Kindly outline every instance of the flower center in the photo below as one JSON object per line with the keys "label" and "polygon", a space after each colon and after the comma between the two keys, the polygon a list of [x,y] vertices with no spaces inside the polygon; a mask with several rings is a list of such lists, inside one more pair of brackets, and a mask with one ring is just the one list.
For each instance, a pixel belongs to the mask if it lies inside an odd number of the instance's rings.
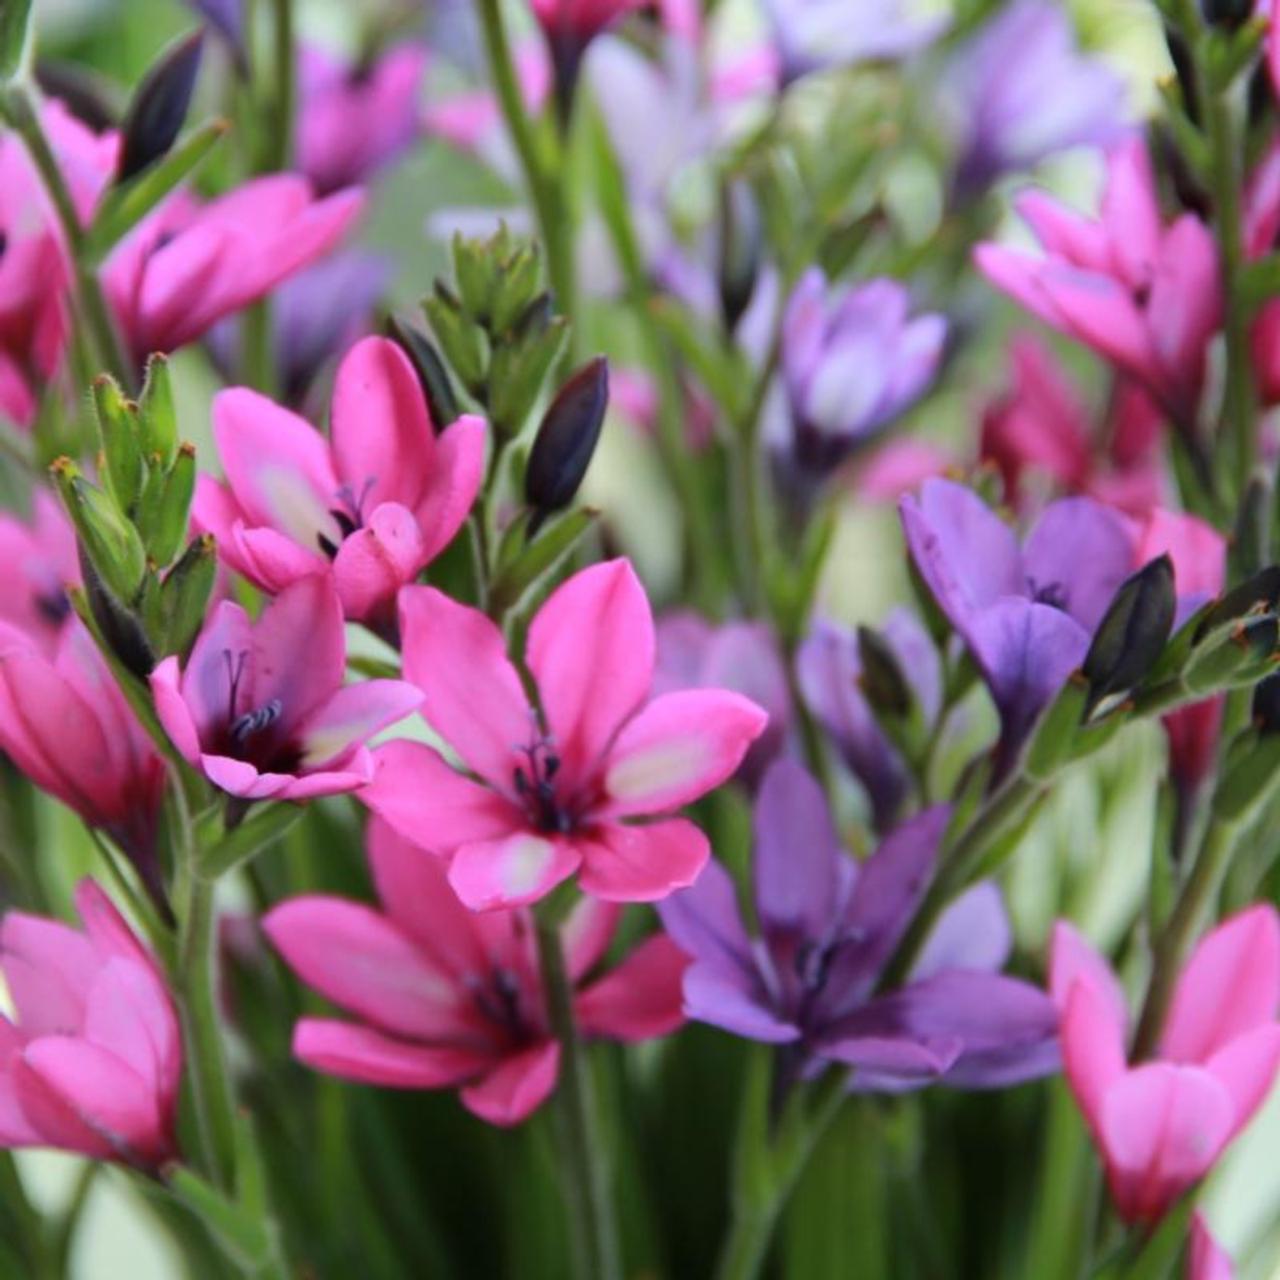
{"label": "flower center", "polygon": [[557,796],[554,782],[561,764],[560,757],[553,751],[550,736],[535,731],[530,743],[519,749],[526,763],[515,766],[513,774],[514,789],[523,803],[532,826],[539,831],[549,833],[567,833],[575,826],[575,817]]}
{"label": "flower center", "polygon": [[280,698],[273,698],[258,706],[239,712],[237,708],[248,657],[247,650],[234,655],[230,650],[223,650],[223,657],[227,674],[227,710],[221,750],[226,755],[252,764],[262,771],[292,772],[298,762],[299,753],[297,748],[282,738],[279,727],[284,708]]}
{"label": "flower center", "polygon": [[486,979],[477,975],[468,976],[467,984],[481,1013],[517,1042],[532,1038],[532,1028],[522,1012],[520,983],[517,976],[512,970],[499,966],[491,970]]}
{"label": "flower center", "polygon": [[34,601],[37,612],[42,620],[55,627],[60,626],[67,618],[71,612],[71,604],[67,593],[60,588],[54,588],[44,592],[37,593]]}
{"label": "flower center", "polygon": [[1033,579],[1028,578],[1028,589],[1033,601],[1066,612],[1068,607],[1068,593],[1064,584],[1055,581],[1043,584],[1039,584]]}
{"label": "flower center", "polygon": [[342,486],[335,495],[337,504],[328,510],[341,531],[341,539],[337,544],[323,532],[317,533],[317,541],[323,553],[330,559],[336,558],[340,543],[364,526],[364,506],[376,481],[376,477],[367,477],[358,496],[349,485]]}

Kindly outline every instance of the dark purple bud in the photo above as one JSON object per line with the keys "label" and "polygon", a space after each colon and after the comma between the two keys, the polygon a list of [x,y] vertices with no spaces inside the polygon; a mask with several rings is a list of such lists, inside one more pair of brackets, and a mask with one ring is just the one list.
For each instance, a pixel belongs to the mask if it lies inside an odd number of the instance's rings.
{"label": "dark purple bud", "polygon": [[761,231],[759,214],[749,189],[741,182],[726,185],[722,193],[719,212],[719,257],[718,284],[722,313],[726,328],[730,333],[734,332],[754,293],[761,260]]}
{"label": "dark purple bud", "polygon": [[882,715],[897,717],[906,715],[910,710],[912,698],[911,688],[903,672],[896,655],[886,639],[870,627],[860,626],[857,631],[859,655],[862,667],[859,683],[868,702],[874,710]]}
{"label": "dark purple bud", "polygon": [[1166,25],[1164,32],[1167,46],[1181,93],[1183,109],[1193,124],[1200,124],[1199,97],[1196,74],[1190,51],[1184,37]]}
{"label": "dark purple bud", "polygon": [[135,176],[164,156],[176,140],[187,115],[200,63],[203,43],[203,30],[197,30],[180,39],[168,48],[148,71],[131,101],[122,128],[123,139],[117,177],[122,182]]}
{"label": "dark purple bud", "polygon": [[1203,616],[1197,628],[1193,643],[1197,645],[1211,632],[1225,623],[1241,619],[1251,614],[1274,610],[1280,602],[1280,565],[1270,565],[1222,596]]}
{"label": "dark purple bud", "polygon": [[101,133],[119,124],[119,96],[101,74],[65,60],[40,58],[35,65],[35,79],[42,92],[61,101],[72,114],[95,133]]}
{"label": "dark purple bud", "polygon": [[1206,22],[1212,26],[1225,28],[1231,30],[1239,27],[1251,16],[1254,6],[1254,0],[1201,0],[1201,11]]}
{"label": "dark purple bud", "polygon": [[1269,735],[1280,733],[1280,674],[1268,676],[1255,687],[1252,705],[1252,718],[1261,733]]}
{"label": "dark purple bud", "polygon": [[608,402],[608,365],[605,357],[596,357],[572,375],[562,387],[548,408],[539,427],[529,458],[525,478],[526,503],[535,513],[530,532],[545,516],[569,505],[583,480],[599,439]]}
{"label": "dark purple bud", "polygon": [[405,351],[416,371],[427,401],[434,430],[439,433],[459,418],[459,409],[446,367],[430,338],[420,329],[397,315],[388,317],[387,328],[390,337]]}
{"label": "dark purple bud", "polygon": [[1126,692],[1140,682],[1157,660],[1172,629],[1176,607],[1173,565],[1167,554],[1153,560],[1122,583],[1099,625],[1083,664],[1083,673],[1090,686],[1089,702],[1092,707],[1108,695]]}

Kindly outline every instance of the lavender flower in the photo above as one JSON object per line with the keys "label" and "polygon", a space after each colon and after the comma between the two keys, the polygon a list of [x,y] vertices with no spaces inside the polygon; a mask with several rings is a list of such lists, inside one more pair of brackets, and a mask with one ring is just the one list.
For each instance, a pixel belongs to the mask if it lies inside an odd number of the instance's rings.
{"label": "lavender flower", "polygon": [[[890,825],[908,788],[908,767],[879,724],[861,688],[862,662],[857,633],[828,621],[818,621],[796,655],[797,674],[804,699],[833,740],[845,763],[867,792],[876,828],[883,831]],[[900,609],[891,614],[881,632],[909,681],[927,723],[934,723],[941,704],[941,669],[937,651],[922,625],[907,609]]]}
{"label": "lavender flower", "polygon": [[832,470],[859,445],[882,431],[921,397],[938,370],[946,334],[945,318],[935,313],[909,318],[909,292],[895,280],[877,279],[833,295],[821,270],[813,267],[802,277],[789,299],[784,319],[781,362],[791,420],[776,416],[769,436],[775,459],[807,476],[820,478]]}
{"label": "lavender flower", "polygon": [[949,815],[945,807],[932,808],[897,829],[861,866],[841,850],[821,789],[797,764],[783,760],[769,770],[757,803],[753,885],[760,935],[750,936],[743,925],[732,880],[721,865],[709,862],[695,885],[658,904],[668,934],[694,959],[683,980],[687,1015],[745,1037],[786,1046],[793,1069],[803,1073],[829,1062],[853,1067],[852,1087],[862,1090],[901,1091],[940,1081],[958,1087],[999,1087],[1050,1073],[1058,1066],[1054,1003],[1035,987],[999,973],[1010,949],[1010,932],[995,886],[982,883],[958,899],[939,922],[904,987],[876,995],[876,985],[923,897]]}
{"label": "lavender flower", "polygon": [[1133,567],[1133,533],[1120,514],[1088,498],[1066,498],[1047,505],[1021,548],[1013,531],[970,490],[951,481],[934,478],[924,482],[918,498],[906,495],[900,502],[900,512],[911,557],[934,599],[965,642],[984,677],[1001,716],[1003,753],[1006,763],[1024,740],[1038,714],[1083,660],[1091,638],[1116,591]]}
{"label": "lavender flower", "polygon": [[960,149],[954,181],[957,192],[976,193],[1004,173],[1027,170],[1058,151],[1081,145],[1106,146],[1124,134],[1124,83],[1098,59],[1080,56],[1069,16],[1058,0],[1018,0],[991,19],[955,56],[944,77],[943,100],[951,116]]}

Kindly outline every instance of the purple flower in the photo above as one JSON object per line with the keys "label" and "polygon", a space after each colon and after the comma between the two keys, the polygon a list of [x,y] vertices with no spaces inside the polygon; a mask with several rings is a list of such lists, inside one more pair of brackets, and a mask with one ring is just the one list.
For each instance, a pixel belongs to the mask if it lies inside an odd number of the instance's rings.
{"label": "purple flower", "polygon": [[227,42],[238,70],[243,74],[247,72],[247,54],[246,50],[244,0],[189,0],[189,5]]}
{"label": "purple flower", "polygon": [[776,641],[769,628],[760,623],[731,622],[717,627],[692,611],[678,611],[659,618],[656,628],[657,653],[653,691],[655,695],[697,688],[724,688],[749,698],[768,713],[768,725],[751,747],[739,770],[739,776],[750,788],[758,785],[767,767],[785,747],[790,723],[790,700],[785,667]]}
{"label": "purple flower", "polygon": [[844,0],[766,0],[766,10],[773,30],[783,84],[813,71],[867,61],[900,59],[921,50],[947,26],[947,18],[912,0],[859,0],[855,6]]}
{"label": "purple flower", "polygon": [[944,76],[943,99],[952,117],[959,147],[954,186],[962,193],[974,193],[1005,173],[1029,169],[1052,154],[1074,146],[1110,144],[1125,132],[1125,90],[1122,80],[1097,59],[1079,55],[1070,17],[1058,0],[1018,0],[987,23],[956,55]]}
{"label": "purple flower", "polygon": [[1133,567],[1134,535],[1123,515],[1088,498],[1066,498],[1047,505],[1021,547],[1013,531],[970,490],[949,480],[926,479],[918,497],[903,496],[899,506],[910,554],[935,601],[967,645],[990,690],[1001,717],[1003,755],[1007,764],[1041,711],[1085,657],[1092,635],[1116,591]]}
{"label": "purple flower", "polygon": [[813,267],[800,279],[788,302],[783,325],[781,363],[790,415],[777,418],[771,432],[774,455],[810,477],[826,475],[857,446],[886,428],[921,397],[938,370],[946,334],[946,320],[936,313],[909,318],[909,294],[901,284],[889,279],[876,279],[848,290],[832,292],[821,270]]}
{"label": "purple flower", "polygon": [[938,923],[905,987],[876,995],[876,985],[923,897],[949,815],[945,807],[932,808],[900,827],[861,866],[841,850],[821,789],[798,765],[784,759],[770,769],[757,802],[753,889],[760,934],[754,937],[745,930],[731,878],[719,863],[709,863],[695,884],[657,907],[668,933],[694,959],[683,980],[686,1014],[748,1038],[788,1046],[793,1067],[804,1073],[831,1062],[854,1067],[852,1086],[862,1090],[901,1091],[941,1081],[959,1087],[1003,1086],[1049,1073],[1058,1067],[1055,1006],[1041,990],[998,973],[1010,950],[1010,933],[998,893],[990,883],[979,884],[956,901]]}
{"label": "purple flower", "polygon": [[[877,830],[889,828],[908,789],[908,771],[902,756],[883,731],[861,688],[862,662],[857,633],[828,621],[818,621],[796,655],[797,674],[803,697],[833,740],[844,761],[867,792]],[[942,676],[938,653],[923,626],[910,611],[901,608],[889,616],[881,633],[907,678],[927,724],[934,723],[940,708]]]}

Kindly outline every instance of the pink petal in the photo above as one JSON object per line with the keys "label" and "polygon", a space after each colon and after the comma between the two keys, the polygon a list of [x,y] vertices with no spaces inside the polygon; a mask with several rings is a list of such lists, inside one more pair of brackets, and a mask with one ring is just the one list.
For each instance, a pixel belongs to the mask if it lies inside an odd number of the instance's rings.
{"label": "pink petal", "polygon": [[181,692],[182,679],[177,656],[170,656],[162,661],[151,673],[149,681],[157,716],[169,739],[188,762],[196,763],[200,756],[200,743],[197,728],[190,709]]}
{"label": "pink petal", "polygon": [[1006,294],[1032,314],[1059,331],[1065,327],[1062,317],[1041,282],[1046,263],[1025,253],[992,243],[980,243],[974,250],[974,264],[993,286]]}
{"label": "pink petal", "polygon": [[238,521],[231,529],[231,556],[226,558],[228,564],[269,594],[278,594],[300,578],[330,572],[330,563],[317,547],[308,550],[277,530],[267,527],[249,527]]}
{"label": "pink petal", "polygon": [[519,1123],[540,1106],[554,1089],[558,1074],[559,1058],[559,1044],[552,1041],[536,1045],[507,1059],[477,1083],[463,1088],[460,1095],[463,1104],[476,1115],[492,1124],[505,1127]]}
{"label": "pink petal", "polygon": [[590,841],[582,841],[583,866],[579,881],[582,890],[606,900],[625,902],[654,901],[664,898],[675,890],[691,885],[706,864],[710,851],[708,839],[696,825],[684,819],[671,819],[643,825],[606,824],[592,829]]}
{"label": "pink petal", "polygon": [[451,855],[459,846],[499,839],[523,825],[523,815],[501,795],[463,776],[427,744],[396,739],[379,746],[374,754],[376,769],[373,780],[360,792],[360,800],[416,846],[443,856]]}
{"label": "pink petal", "polygon": [[1103,195],[1101,217],[1114,262],[1121,279],[1133,290],[1149,285],[1161,247],[1162,228],[1153,172],[1144,142],[1136,137],[1115,147],[1108,158],[1106,187]]}
{"label": "pink petal", "polygon": [[684,1024],[682,979],[689,962],[681,950],[666,935],[656,935],[640,943],[619,966],[580,993],[575,1000],[575,1010],[584,1033],[629,1042],[670,1034]]}
{"label": "pink petal", "polygon": [[318,535],[323,534],[337,545],[343,533],[330,512],[337,499],[338,484],[324,439],[303,419],[249,388],[237,387],[219,392],[213,403],[213,432],[229,486],[248,523],[272,527],[311,552],[319,550]]}
{"label": "pink petal", "polygon": [[1172,1202],[1210,1170],[1230,1135],[1234,1109],[1223,1087],[1204,1070],[1154,1061],[1127,1072],[1109,1088],[1103,1103],[1101,1134],[1113,1194],[1120,1214],[1126,1221],[1152,1222],[1159,1218]]}
{"label": "pink petal", "polygon": [[426,587],[405,587],[399,595],[404,676],[424,691],[423,715],[471,769],[501,789],[511,791],[519,752],[534,735],[534,720],[516,670],[507,658],[505,643],[498,627],[480,611],[458,604],[439,591]]}
{"label": "pink petal", "polygon": [[1234,1280],[1235,1268],[1230,1256],[1217,1243],[1211,1234],[1201,1213],[1197,1212],[1192,1218],[1186,1280]]}
{"label": "pink petal", "polygon": [[1105,272],[1110,264],[1110,247],[1106,233],[1099,224],[1068,209],[1047,193],[1032,189],[1021,194],[1013,201],[1017,212],[1032,230],[1048,255],[1061,257],[1082,269]]}
{"label": "pink petal", "polygon": [[407,356],[393,341],[379,337],[365,337],[349,350],[338,367],[334,386],[330,425],[334,464],[339,478],[367,511],[389,501],[412,511],[417,507],[435,464],[436,442],[421,384]]}
{"label": "pink petal", "polygon": [[370,1028],[330,1019],[308,1017],[301,1019],[294,1028],[292,1048],[295,1057],[317,1070],[343,1078],[391,1088],[432,1089],[454,1086],[484,1070],[492,1059],[486,1054],[451,1046],[426,1046],[409,1044]]}
{"label": "pink petal", "polygon": [[408,682],[390,679],[370,679],[343,686],[313,712],[298,732],[302,749],[301,771],[333,767],[348,755],[353,744],[361,743],[382,729],[404,718],[417,708],[421,701],[421,692]]}
{"label": "pink petal", "polygon": [[0,1147],[8,1148],[40,1144],[41,1139],[23,1111],[17,1095],[13,1068],[26,1039],[4,1016],[0,1014]]}
{"label": "pink petal", "polygon": [[1235,1119],[1231,1132],[1232,1139],[1244,1128],[1261,1105],[1266,1101],[1280,1068],[1280,1025],[1273,1023],[1255,1028],[1237,1037],[1213,1054],[1205,1065],[1208,1072],[1223,1085],[1231,1099],[1235,1110]]}
{"label": "pink petal", "polygon": [[62,1036],[45,1036],[25,1047],[15,1068],[16,1091],[22,1108],[45,1142],[99,1158],[124,1158],[155,1162],[167,1155],[171,1146],[157,1096],[134,1070],[108,1050],[84,1041]]}
{"label": "pink petal", "polygon": [[331,578],[317,575],[297,581],[269,603],[253,627],[251,652],[246,675],[246,710],[260,708],[274,699],[280,699],[282,723],[293,728],[303,724],[331,698],[342,683],[347,662],[342,610]]}
{"label": "pink petal", "polygon": [[1179,976],[1162,1036],[1161,1056],[1184,1062],[1204,1062],[1240,1034],[1274,1020],[1280,1000],[1280,917],[1270,905],[1258,905],[1241,912],[1214,928],[1199,942]]}
{"label": "pink petal", "polygon": [[1126,1072],[1125,1050],[1122,1025],[1117,1024],[1111,1004],[1104,990],[1088,981],[1077,981],[1070,987],[1059,1025],[1064,1074],[1087,1122],[1100,1142],[1104,1127],[1104,1110],[1111,1089]]}
{"label": "pink petal", "polygon": [[312,895],[291,899],[274,908],[262,920],[263,931],[300,979],[335,1003],[388,1032],[422,1040],[456,1039],[471,1034],[476,1016],[470,996],[448,971],[432,961],[384,916],[361,904],[325,895]]}
{"label": "pink petal", "polygon": [[1109,1018],[1115,1026],[1118,1038],[1124,1039],[1128,1022],[1127,1004],[1123,990],[1107,962],[1070,922],[1061,919],[1054,925],[1051,937],[1049,964],[1049,978],[1050,992],[1060,1011],[1064,1011],[1072,989],[1078,981],[1085,981],[1095,989]]}
{"label": "pink petal", "polygon": [[333,568],[336,585],[346,616],[352,620],[369,621],[380,611],[393,603],[400,588],[413,580],[428,559],[427,550],[416,518],[406,506],[385,502],[375,509],[365,525],[343,541],[335,558]]}
{"label": "pink petal", "polygon": [[622,909],[617,903],[608,903],[584,895],[575,906],[562,926],[560,931],[567,969],[572,980],[576,982],[588,974],[604,955],[616,931]]}
{"label": "pink petal", "polygon": [[488,429],[484,419],[471,415],[465,415],[445,429],[437,441],[434,461],[424,492],[415,512],[423,536],[425,557],[428,562],[448,545],[470,512],[484,477]]}
{"label": "pink petal", "polygon": [[648,599],[628,560],[618,559],[593,566],[574,575],[554,592],[534,617],[528,633],[527,655],[566,780],[578,781],[607,748],[624,722],[640,707],[650,690],[654,666],[654,627]]}
{"label": "pink petal", "polygon": [[229,757],[206,753],[200,756],[199,765],[206,776],[215,786],[231,795],[253,800],[267,799],[279,795],[292,781],[291,776],[279,774],[262,774],[252,764]]}
{"label": "pink petal", "polygon": [[77,912],[84,925],[86,934],[100,958],[120,957],[134,961],[152,970],[159,977],[159,971],[152,956],[143,946],[105,892],[92,879],[84,878],[77,885],[73,896]]}
{"label": "pink petal", "polygon": [[197,476],[191,508],[191,526],[194,533],[200,534],[209,533],[215,538],[220,559],[234,571],[247,576],[249,572],[236,546],[233,531],[237,524],[244,526],[245,515],[228,486],[204,472]]}
{"label": "pink petal", "polygon": [[62,922],[9,910],[0,923],[0,962],[21,1030],[27,1036],[78,1032],[83,1022],[86,997],[101,963],[89,939]]}
{"label": "pink petal", "polygon": [[444,861],[397,833],[384,819],[374,816],[366,832],[366,847],[373,879],[384,911],[406,936],[443,968],[459,973],[482,971],[486,957],[476,928],[478,918],[460,903],[448,882]]}
{"label": "pink petal", "polygon": [[[365,746],[356,746],[341,766],[297,776],[284,775],[284,784],[276,794],[281,800],[300,802],[321,796],[341,794],[360,790],[372,779],[374,772],[373,756]],[[281,775],[263,775],[274,778]]]}
{"label": "pink petal", "polygon": [[[240,654],[247,654],[253,646],[253,627],[244,609],[229,600],[223,600],[216,605],[192,648],[183,673],[180,690],[186,713],[199,742],[214,740],[230,721],[250,708],[242,700],[232,707],[230,700],[231,679]],[[188,758],[189,735],[176,708],[169,712],[158,706],[167,731]],[[152,675],[153,694],[171,704],[172,659],[165,659]],[[240,697],[246,700],[251,691],[241,686]],[[173,722],[172,728],[165,718],[167,713]]]}
{"label": "pink petal", "polygon": [[575,844],[566,840],[547,838],[530,831],[516,831],[502,839],[464,845],[457,850],[449,867],[449,882],[463,903],[476,912],[536,902],[578,869],[582,857]]}
{"label": "pink petal", "polygon": [[675,809],[697,798],[732,776],[752,743],[768,724],[768,714],[744,696],[723,690],[697,689],[666,694],[651,702],[623,727],[609,753],[604,785],[608,800],[601,812],[621,815],[659,813]]}

